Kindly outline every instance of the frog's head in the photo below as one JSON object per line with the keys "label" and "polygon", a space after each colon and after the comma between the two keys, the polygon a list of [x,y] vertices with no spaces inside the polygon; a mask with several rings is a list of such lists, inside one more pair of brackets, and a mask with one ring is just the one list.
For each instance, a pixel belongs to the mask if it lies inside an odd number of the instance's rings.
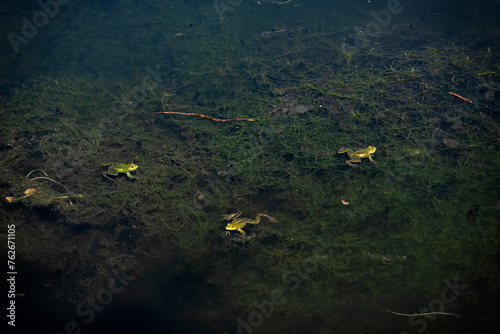
{"label": "frog's head", "polygon": [[234,230],[238,229],[237,225],[236,227],[235,224],[231,223],[228,223],[225,228],[227,230]]}
{"label": "frog's head", "polygon": [[129,166],[128,170],[131,171],[132,171],[136,170],[139,166],[137,164],[131,163]]}
{"label": "frog's head", "polygon": [[376,147],[370,146],[366,149],[368,153],[372,154],[376,151]]}

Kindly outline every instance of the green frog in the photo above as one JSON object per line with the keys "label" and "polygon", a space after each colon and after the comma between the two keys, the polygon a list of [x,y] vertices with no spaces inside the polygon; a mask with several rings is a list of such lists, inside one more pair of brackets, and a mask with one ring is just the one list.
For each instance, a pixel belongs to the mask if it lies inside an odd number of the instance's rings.
{"label": "green frog", "polygon": [[370,146],[367,147],[367,148],[354,151],[352,149],[340,148],[337,152],[338,154],[347,153],[347,154],[350,159],[345,161],[347,164],[354,167],[360,167],[353,164],[351,163],[354,162],[361,162],[362,157],[363,158],[368,158],[372,163],[376,162],[373,160],[371,155],[376,151],[376,147]]}
{"label": "green frog", "polygon": [[261,217],[265,217],[273,222],[277,222],[276,218],[270,216],[266,214],[261,213],[257,214],[256,219],[246,218],[237,218],[243,213],[241,212],[223,215],[223,220],[227,220],[229,221],[226,226],[226,234],[230,233],[229,231],[235,230],[243,234],[243,237],[245,237],[245,232],[241,229],[247,224],[258,224]]}
{"label": "green frog", "polygon": [[132,176],[130,172],[134,171],[139,167],[138,165],[133,163],[127,164],[110,162],[110,163],[103,164],[103,167],[109,167],[107,171],[102,173],[105,177],[109,178],[108,175],[111,176],[116,176],[121,173],[125,173],[129,179],[130,178],[134,179],[137,177]]}

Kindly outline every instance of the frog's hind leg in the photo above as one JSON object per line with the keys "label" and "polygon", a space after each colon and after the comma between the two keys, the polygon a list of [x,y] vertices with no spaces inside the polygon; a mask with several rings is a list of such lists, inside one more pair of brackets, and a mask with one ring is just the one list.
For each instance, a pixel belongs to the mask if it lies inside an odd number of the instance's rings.
{"label": "frog's hind leg", "polygon": [[266,214],[258,214],[255,219],[257,223],[260,221],[260,217],[263,216],[261,217],[266,217],[268,219],[272,222],[277,222],[277,219],[273,217]]}
{"label": "frog's hind leg", "polygon": [[109,172],[102,172],[102,175],[106,178],[114,182],[116,181],[112,178],[107,175],[112,175],[116,176],[117,174],[115,175]]}
{"label": "frog's hind leg", "polygon": [[346,163],[351,166],[357,168],[361,168],[360,166],[352,164],[352,162],[361,162],[361,159],[357,160],[359,159],[349,159],[351,160],[347,160]]}
{"label": "frog's hind leg", "polygon": [[241,212],[236,212],[238,213],[227,214],[223,214],[223,216],[222,220],[229,220],[234,219],[238,217],[243,213]]}

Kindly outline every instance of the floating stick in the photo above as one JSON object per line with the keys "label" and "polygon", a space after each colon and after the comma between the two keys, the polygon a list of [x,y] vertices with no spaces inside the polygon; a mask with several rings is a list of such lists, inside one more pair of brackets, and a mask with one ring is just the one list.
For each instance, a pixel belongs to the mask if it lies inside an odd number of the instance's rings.
{"label": "floating stick", "polygon": [[158,114],[168,114],[177,115],[194,116],[202,118],[205,118],[214,121],[221,122],[240,121],[245,121],[250,122],[255,121],[255,119],[245,118],[240,118],[224,119],[220,119],[205,115],[194,113],[173,112],[167,112],[169,111],[165,112],[155,112]]}
{"label": "floating stick", "polygon": [[440,315],[445,315],[459,317],[461,316],[457,314],[448,313],[444,312],[436,312],[420,313],[416,313],[410,314],[395,312],[388,310],[386,311],[388,312],[397,315],[409,317],[423,316]]}
{"label": "floating stick", "polygon": [[472,103],[472,101],[461,96],[455,93],[451,92],[449,92],[449,94],[461,99],[467,102]]}

